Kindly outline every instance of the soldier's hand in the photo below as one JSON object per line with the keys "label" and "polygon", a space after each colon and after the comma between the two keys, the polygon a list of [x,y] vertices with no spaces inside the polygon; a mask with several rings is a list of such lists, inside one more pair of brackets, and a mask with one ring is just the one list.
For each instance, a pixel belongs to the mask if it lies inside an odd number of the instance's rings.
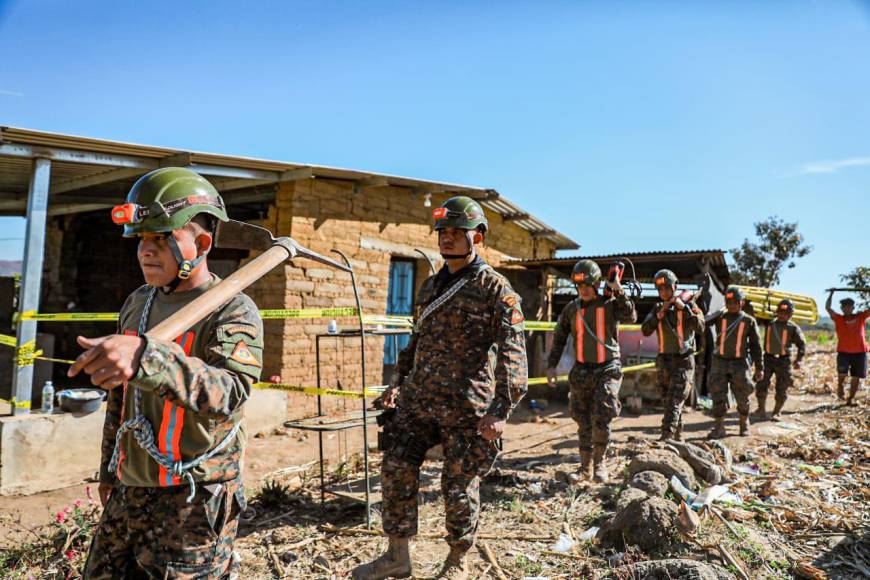
{"label": "soldier's hand", "polygon": [[477,429],[479,434],[485,439],[489,441],[496,440],[502,436],[506,422],[505,420],[491,415],[485,415],[479,421]]}
{"label": "soldier's hand", "polygon": [[112,484],[106,483],[100,483],[98,487],[98,492],[101,506],[105,508],[113,487]]}
{"label": "soldier's hand", "polygon": [[678,310],[682,310],[685,308],[685,304],[681,298],[677,298],[673,301],[675,305]]}
{"label": "soldier's hand", "polygon": [[550,388],[555,388],[557,385],[557,371],[554,367],[547,370],[547,383]]}
{"label": "soldier's hand", "polygon": [[390,409],[395,407],[398,394],[398,387],[394,385],[388,387],[383,392],[378,399],[375,400],[374,405],[377,408]]}
{"label": "soldier's hand", "polygon": [[90,375],[92,384],[107,390],[117,387],[131,379],[138,371],[140,358],[145,348],[145,340],[137,336],[111,335],[92,339],[80,336],[76,339],[80,346],[86,349],[76,360],[67,373],[69,377],[73,377],[82,371]]}
{"label": "soldier's hand", "polygon": [[613,291],[613,293],[618,295],[623,293],[621,282],[615,281],[605,280],[605,285]]}

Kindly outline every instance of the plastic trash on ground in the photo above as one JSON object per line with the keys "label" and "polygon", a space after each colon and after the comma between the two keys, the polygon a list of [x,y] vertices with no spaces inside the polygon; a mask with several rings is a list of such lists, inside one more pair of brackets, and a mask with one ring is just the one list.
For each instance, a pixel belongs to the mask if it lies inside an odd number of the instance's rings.
{"label": "plastic trash on ground", "polygon": [[565,533],[561,533],[557,542],[551,547],[552,551],[563,553],[569,552],[577,543],[576,541],[572,539]]}
{"label": "plastic trash on ground", "polygon": [[712,409],[713,405],[712,398],[708,397],[698,397],[697,402],[697,406],[702,409]]}
{"label": "plastic trash on ground", "polygon": [[679,478],[675,475],[672,475],[670,482],[670,486],[673,492],[687,502],[690,503],[694,500],[697,494],[696,494],[683,485]]}
{"label": "plastic trash on ground", "polygon": [[588,529],[579,535],[579,540],[586,542],[591,542],[596,536],[600,527],[594,526]]}
{"label": "plastic trash on ground", "polygon": [[756,476],[762,475],[760,467],[756,464],[744,464],[746,463],[733,466],[733,470],[739,473]]}

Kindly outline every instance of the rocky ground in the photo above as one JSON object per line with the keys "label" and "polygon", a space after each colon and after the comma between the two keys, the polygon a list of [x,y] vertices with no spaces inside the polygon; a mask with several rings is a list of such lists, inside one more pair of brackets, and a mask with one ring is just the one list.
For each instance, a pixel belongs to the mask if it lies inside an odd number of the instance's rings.
{"label": "rocky ground", "polygon": [[[729,436],[718,446],[703,440],[712,420],[700,411],[688,412],[685,444],[668,446],[655,441],[660,415],[623,416],[614,423],[615,442],[608,460],[612,478],[606,486],[575,480],[579,466],[574,426],[564,405],[552,402],[538,415],[524,408],[512,421],[502,461],[481,485],[484,506],[478,546],[470,556],[474,578],[870,578],[870,421],[864,396],[859,407],[847,407],[833,398],[833,357],[829,346],[814,344],[781,422],[754,423],[749,437],[736,437],[736,420],[728,421]],[[340,578],[384,549],[376,504],[371,531],[364,526],[364,509],[348,500],[329,499],[322,514],[314,466],[272,472],[266,484],[250,485],[251,509],[245,513],[237,548],[242,557],[243,578]],[[0,562],[9,577],[74,577],[97,507],[84,502],[56,521],[42,527],[28,526],[16,543],[30,545],[30,559],[15,548],[0,551]],[[434,483],[421,489],[420,534],[412,544],[416,578],[435,575],[448,549],[442,540],[443,512],[438,486],[439,463],[433,460],[423,466]],[[329,468],[331,482],[340,484],[361,475],[358,457]],[[271,444],[250,455],[250,461],[268,463],[265,451]],[[273,436],[278,440],[296,437],[293,433]]]}

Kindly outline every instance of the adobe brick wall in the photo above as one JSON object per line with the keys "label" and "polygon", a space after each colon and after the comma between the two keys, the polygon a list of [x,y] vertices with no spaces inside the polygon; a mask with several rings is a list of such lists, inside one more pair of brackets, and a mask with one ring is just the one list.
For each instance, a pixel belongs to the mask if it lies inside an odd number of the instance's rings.
{"label": "adobe brick wall", "polygon": [[[410,194],[407,189],[382,187],[355,193],[351,184],[317,179],[282,184],[263,224],[280,236],[291,236],[301,244],[323,254],[334,256],[333,248],[343,252],[351,261],[357,277],[363,311],[367,314],[383,314],[386,310],[389,269],[392,255],[387,252],[363,247],[362,239],[375,239],[402,248],[402,257],[414,257],[405,249],[418,248],[437,254],[437,242],[431,220],[431,209],[424,207],[422,197]],[[247,291],[262,308],[317,308],[356,307],[349,275],[307,260],[300,259],[275,271]],[[315,335],[326,331],[327,319],[291,320],[265,322],[264,377],[279,375],[284,383],[315,385]],[[528,233],[512,223],[503,223],[499,215],[488,214],[491,230],[481,254],[493,267],[499,267],[506,258],[550,257],[554,255],[555,246],[547,240],[532,240]],[[340,382],[345,388],[358,388],[361,382],[359,340],[349,338],[321,340],[321,378],[325,386],[334,387]],[[382,382],[383,337],[372,337],[367,340],[367,385],[376,385]],[[314,397],[291,394],[291,415],[302,416],[313,414],[316,408]],[[328,411],[355,410],[359,407],[352,400],[331,398],[325,401]],[[417,263],[417,287],[428,274],[428,264],[420,257]],[[353,318],[338,319],[340,328],[351,328],[356,324]],[[432,205],[436,207],[448,196],[432,195]]]}

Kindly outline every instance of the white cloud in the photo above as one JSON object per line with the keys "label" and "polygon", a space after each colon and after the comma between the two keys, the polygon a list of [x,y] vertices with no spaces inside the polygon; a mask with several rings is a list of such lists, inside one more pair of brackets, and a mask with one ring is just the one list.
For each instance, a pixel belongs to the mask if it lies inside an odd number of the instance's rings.
{"label": "white cloud", "polygon": [[846,168],[855,167],[870,166],[870,157],[855,157],[838,160],[813,162],[803,165],[798,174],[824,174],[835,173]]}
{"label": "white cloud", "polygon": [[0,89],[0,95],[8,96],[23,97],[24,95],[25,94],[19,92]]}

